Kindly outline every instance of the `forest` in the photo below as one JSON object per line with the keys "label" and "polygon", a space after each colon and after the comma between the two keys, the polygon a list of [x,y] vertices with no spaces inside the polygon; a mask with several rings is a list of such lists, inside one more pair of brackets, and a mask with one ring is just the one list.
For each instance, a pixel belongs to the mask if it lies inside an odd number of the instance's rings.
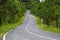
{"label": "forest", "polygon": [[34,2],[33,1],[31,10],[32,14],[33,14],[38,17],[42,19],[44,24],[45,24],[49,25],[47,26],[52,25],[57,28],[60,28],[60,0],[44,0],[46,1],[38,2]]}
{"label": "forest", "polygon": [[25,7],[23,3],[21,3],[17,0],[0,0],[0,25],[5,24],[18,22],[16,21],[20,19],[18,18],[20,18],[24,15],[25,11]]}

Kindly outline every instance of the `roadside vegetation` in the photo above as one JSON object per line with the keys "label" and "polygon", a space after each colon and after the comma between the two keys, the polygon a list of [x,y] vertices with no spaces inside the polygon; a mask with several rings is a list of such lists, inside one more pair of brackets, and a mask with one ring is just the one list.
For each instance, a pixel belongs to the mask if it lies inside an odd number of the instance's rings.
{"label": "roadside vegetation", "polygon": [[0,26],[0,38],[7,32],[12,29],[15,29],[17,26],[22,24],[24,20],[25,16],[22,16],[17,22],[9,24],[2,24],[2,26]]}
{"label": "roadside vegetation", "polygon": [[20,2],[19,0],[0,0],[0,37],[2,37],[4,33],[8,32],[9,30],[13,29],[18,25],[22,23],[24,19],[24,17],[26,10],[25,4]]}
{"label": "roadside vegetation", "polygon": [[39,29],[48,31],[56,33],[60,33],[60,28],[57,29],[57,28],[52,25],[51,24],[48,28],[48,25],[42,23],[40,18],[38,17],[36,17],[37,26]]}
{"label": "roadside vegetation", "polygon": [[[41,19],[36,21],[40,23],[38,23],[40,30],[42,27],[42,29],[54,32],[60,33],[60,0],[47,0],[40,2],[37,0],[38,1],[34,1],[32,2],[31,13],[37,17],[38,18],[39,18]],[[41,28],[40,21],[42,21],[42,26]]]}

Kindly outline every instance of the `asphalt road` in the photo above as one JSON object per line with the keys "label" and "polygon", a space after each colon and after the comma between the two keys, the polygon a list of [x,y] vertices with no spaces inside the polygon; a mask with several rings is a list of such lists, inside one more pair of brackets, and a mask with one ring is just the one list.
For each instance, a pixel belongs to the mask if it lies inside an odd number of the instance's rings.
{"label": "asphalt road", "polygon": [[30,14],[30,11],[27,11],[25,19],[23,23],[24,24],[19,25],[18,27],[11,31],[5,36],[5,40],[60,40],[60,34],[56,34],[54,33],[48,32],[41,30],[38,29],[36,24],[36,20],[35,17]]}

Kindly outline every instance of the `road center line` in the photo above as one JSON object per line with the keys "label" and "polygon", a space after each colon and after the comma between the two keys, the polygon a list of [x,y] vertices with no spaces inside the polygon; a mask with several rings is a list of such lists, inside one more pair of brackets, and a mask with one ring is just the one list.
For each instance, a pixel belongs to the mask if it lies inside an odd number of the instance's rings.
{"label": "road center line", "polygon": [[[26,30],[29,33],[35,36],[40,37],[40,38],[44,38],[48,40],[56,40],[57,39],[49,38],[50,37],[43,36],[29,31],[28,29],[29,28],[29,23],[26,25]],[[29,22],[29,21],[28,21]]]}

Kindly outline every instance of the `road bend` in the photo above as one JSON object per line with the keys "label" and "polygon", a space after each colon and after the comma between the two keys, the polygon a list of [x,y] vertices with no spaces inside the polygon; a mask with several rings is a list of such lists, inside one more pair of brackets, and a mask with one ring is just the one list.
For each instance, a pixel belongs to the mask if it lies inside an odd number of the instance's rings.
{"label": "road bend", "polygon": [[60,34],[57,34],[49,32],[44,31],[37,28],[36,22],[36,18],[35,17],[31,15],[29,10],[27,10],[25,17],[24,22],[16,28],[11,31],[5,35],[4,40],[60,40]]}

